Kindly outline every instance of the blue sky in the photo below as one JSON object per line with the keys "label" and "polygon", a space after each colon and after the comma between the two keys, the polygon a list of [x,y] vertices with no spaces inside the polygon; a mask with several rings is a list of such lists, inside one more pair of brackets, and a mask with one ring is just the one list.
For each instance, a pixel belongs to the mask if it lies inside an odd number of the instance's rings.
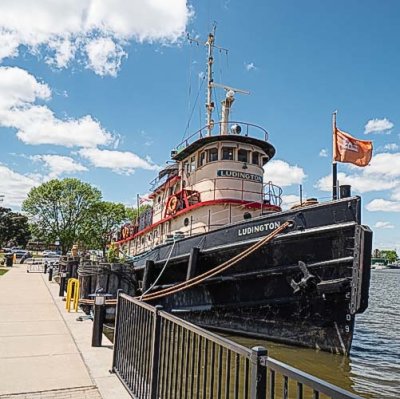
{"label": "blue sky", "polygon": [[[204,47],[187,43],[186,33],[205,41],[213,22],[217,22],[216,43],[229,50],[228,54],[216,52],[214,81],[251,91],[250,97],[238,94],[233,110],[233,118],[258,124],[267,129],[278,154],[266,169],[266,177],[284,187],[286,205],[297,201],[298,185],[302,183],[306,196],[326,199],[330,196],[331,148],[331,114],[338,109],[338,127],[359,138],[373,140],[375,151],[370,166],[362,168],[339,164],[339,182],[352,184],[353,192],[363,196],[363,221],[374,229],[375,246],[400,249],[400,170],[399,113],[400,3],[395,0],[334,1],[307,0],[225,1],[137,0],[105,0],[48,2],[44,1],[12,0],[0,2],[0,194],[5,195],[3,204],[17,210],[30,188],[52,178],[77,177],[100,188],[105,199],[134,205],[137,194],[146,194],[159,166],[165,165],[171,150],[184,136],[204,125],[205,82],[202,77],[205,70],[206,53]],[[222,100],[224,93],[217,90],[215,99]]]}

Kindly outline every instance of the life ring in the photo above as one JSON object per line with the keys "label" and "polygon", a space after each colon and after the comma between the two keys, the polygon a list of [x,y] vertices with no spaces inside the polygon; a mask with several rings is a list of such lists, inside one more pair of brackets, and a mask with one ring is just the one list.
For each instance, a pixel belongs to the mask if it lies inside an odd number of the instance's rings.
{"label": "life ring", "polygon": [[167,207],[167,212],[168,214],[172,214],[175,213],[176,210],[178,205],[178,199],[174,194],[169,200]]}

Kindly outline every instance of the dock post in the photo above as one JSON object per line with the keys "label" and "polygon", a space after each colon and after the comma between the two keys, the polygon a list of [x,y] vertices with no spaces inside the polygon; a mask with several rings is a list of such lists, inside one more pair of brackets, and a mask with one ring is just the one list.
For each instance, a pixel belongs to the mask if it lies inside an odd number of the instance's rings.
{"label": "dock post", "polygon": [[105,319],[105,302],[106,296],[101,294],[94,297],[94,316],[93,320],[92,341],[92,347],[101,347],[102,343],[102,339],[103,327]]}
{"label": "dock post", "polygon": [[146,260],[145,269],[144,268],[142,287],[142,291],[145,292],[147,291],[151,284],[150,280],[153,274],[154,268],[155,268],[155,264],[153,260]]}
{"label": "dock post", "polygon": [[158,389],[160,385],[158,379],[159,381],[159,365],[160,357],[161,335],[161,318],[158,312],[164,308],[160,305],[156,305],[155,307],[153,329],[152,358],[151,382],[150,395],[150,399],[157,399],[160,397],[159,394]]}
{"label": "dock post", "polygon": [[53,268],[54,267],[50,266],[48,272],[48,281],[52,281],[53,272]]}
{"label": "dock post", "polygon": [[198,247],[192,247],[190,251],[190,254],[188,264],[186,280],[188,280],[192,278],[196,275],[197,269],[198,260],[200,252],[200,248]]}
{"label": "dock post", "polygon": [[61,275],[60,279],[59,296],[62,297],[64,296],[65,288],[66,277],[67,273],[65,272],[61,272],[60,277]]}
{"label": "dock post", "polygon": [[266,357],[267,359],[267,350],[261,346],[257,346],[252,348],[250,360],[252,366],[251,385],[251,399],[265,399],[267,380],[267,368],[265,362]]}

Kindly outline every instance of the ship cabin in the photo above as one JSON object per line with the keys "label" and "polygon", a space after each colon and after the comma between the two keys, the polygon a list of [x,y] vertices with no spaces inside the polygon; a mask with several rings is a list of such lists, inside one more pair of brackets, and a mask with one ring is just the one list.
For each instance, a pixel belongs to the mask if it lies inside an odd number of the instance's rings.
{"label": "ship cabin", "polygon": [[171,153],[171,161],[159,172],[158,176],[152,183],[150,198],[154,204],[148,209],[133,223],[123,227],[117,241],[129,255],[134,256],[171,241],[190,236],[204,233],[227,225],[256,217],[266,213],[280,211],[282,190],[270,182],[264,183],[264,165],[275,155],[275,149],[268,141],[268,133],[259,126],[241,122],[221,122],[214,125],[213,130],[219,125],[219,134],[212,135],[207,127],[200,130],[180,144]]}

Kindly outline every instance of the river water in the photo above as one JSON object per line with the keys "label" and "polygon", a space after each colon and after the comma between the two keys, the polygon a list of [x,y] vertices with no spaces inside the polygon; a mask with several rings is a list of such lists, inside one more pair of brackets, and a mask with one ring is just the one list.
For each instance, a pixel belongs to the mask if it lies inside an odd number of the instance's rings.
{"label": "river water", "polygon": [[263,344],[268,350],[269,356],[287,363],[302,370],[366,398],[375,399],[400,399],[400,270],[386,269],[384,270],[371,270],[371,277],[369,307],[365,313],[356,316],[356,325],[351,353],[349,357],[340,356],[310,349],[300,348],[265,341],[233,336],[228,336],[233,340],[249,347]]}

